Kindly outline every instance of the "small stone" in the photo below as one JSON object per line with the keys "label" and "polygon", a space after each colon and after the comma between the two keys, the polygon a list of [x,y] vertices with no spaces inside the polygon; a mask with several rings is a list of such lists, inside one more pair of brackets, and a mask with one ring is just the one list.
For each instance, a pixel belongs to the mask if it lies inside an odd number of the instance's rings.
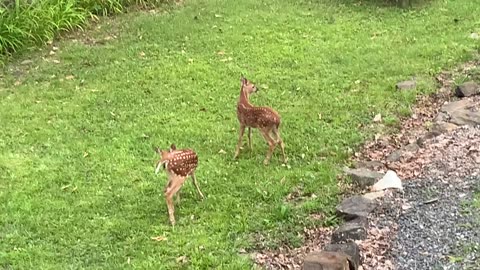
{"label": "small stone", "polygon": [[342,243],[347,242],[350,240],[361,240],[366,239],[367,235],[366,229],[367,225],[367,218],[357,218],[347,222],[343,224],[333,232],[332,237],[332,243]]}
{"label": "small stone", "polygon": [[434,124],[432,128],[432,132],[443,133],[448,133],[458,128],[458,126],[452,123],[450,123],[446,122],[441,121],[434,123]]}
{"label": "small stone", "polygon": [[405,153],[405,152],[409,152],[412,153],[417,151],[420,149],[419,145],[415,142],[413,143],[411,143],[405,146],[400,149],[396,150],[389,155],[387,157],[387,161],[391,163],[399,161]]}
{"label": "small stone", "polygon": [[309,253],[306,257],[304,261],[303,270],[349,270],[349,263],[346,255],[341,252],[322,251],[320,252],[315,252]]}
{"label": "small stone", "polygon": [[462,84],[457,86],[455,90],[455,95],[458,97],[467,97],[480,94],[480,84],[479,86],[476,82],[470,81],[471,82],[466,82]]}
{"label": "small stone", "polygon": [[354,269],[358,269],[358,268],[360,264],[360,251],[358,245],[354,242],[348,242],[350,243],[338,244],[331,244],[327,245],[324,249],[325,251],[338,252],[342,252],[346,255],[350,265],[350,270]]}
{"label": "small stone", "polygon": [[33,61],[31,60],[25,60],[21,62],[21,65],[28,65],[33,63]]}
{"label": "small stone", "polygon": [[387,157],[387,161],[390,162],[396,162],[400,160],[403,154],[404,153],[400,150],[396,150],[394,151],[390,154]]}
{"label": "small stone", "polygon": [[350,220],[354,219],[358,217],[367,217],[370,212],[375,208],[375,203],[371,200],[359,195],[354,196],[350,197],[343,200],[342,203],[336,206],[336,210],[340,215],[344,216],[346,220]]}
{"label": "small stone", "polygon": [[424,146],[426,141],[440,135],[442,133],[440,132],[436,132],[432,130],[433,131],[428,132],[423,136],[417,139],[417,144],[421,147],[423,147]]}
{"label": "small stone", "polygon": [[353,183],[361,187],[362,188],[373,185],[375,182],[383,176],[383,174],[364,168],[350,169],[348,168],[344,170],[344,171],[347,175],[351,177]]}
{"label": "small stone", "polygon": [[403,190],[402,182],[401,180],[394,171],[390,170],[388,170],[384,177],[379,181],[372,187],[372,191],[377,191],[392,188]]}
{"label": "small stone", "polygon": [[419,150],[420,148],[416,142],[415,143],[411,143],[403,147],[402,148],[403,151],[411,152],[415,152]]}
{"label": "small stone", "polygon": [[400,82],[396,84],[396,89],[401,90],[407,90],[414,89],[416,86],[416,81],[412,80],[408,80],[406,81]]}

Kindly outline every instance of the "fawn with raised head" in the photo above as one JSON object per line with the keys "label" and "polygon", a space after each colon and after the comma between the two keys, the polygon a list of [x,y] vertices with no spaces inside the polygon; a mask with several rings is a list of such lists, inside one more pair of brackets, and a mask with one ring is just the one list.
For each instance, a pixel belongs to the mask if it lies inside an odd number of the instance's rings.
{"label": "fawn with raised head", "polygon": [[282,152],[284,164],[288,160],[285,154],[284,144],[280,136],[279,130],[281,122],[281,118],[278,112],[269,107],[257,107],[251,104],[249,100],[249,95],[258,91],[257,86],[248,80],[242,75],[241,80],[241,87],[240,96],[237,105],[237,115],[240,125],[239,137],[234,158],[237,158],[240,152],[240,148],[242,144],[245,128],[248,128],[248,144],[251,150],[252,149],[251,128],[257,128],[265,139],[269,146],[269,149],[264,160],[264,164],[267,165],[270,160],[276,145],[279,144]]}
{"label": "fawn with raised head", "polygon": [[[162,167],[167,170],[168,182],[164,192],[168,209],[170,224],[175,225],[173,197],[180,189],[187,178],[187,177],[191,176],[193,183],[202,199],[204,198],[196,180],[195,173],[198,163],[198,158],[196,153],[190,149],[179,149],[178,151],[173,143],[168,150],[162,150],[156,147],[156,152],[159,154],[160,158],[156,165],[155,174],[159,172]],[[177,198],[179,201],[179,194],[177,194]]]}

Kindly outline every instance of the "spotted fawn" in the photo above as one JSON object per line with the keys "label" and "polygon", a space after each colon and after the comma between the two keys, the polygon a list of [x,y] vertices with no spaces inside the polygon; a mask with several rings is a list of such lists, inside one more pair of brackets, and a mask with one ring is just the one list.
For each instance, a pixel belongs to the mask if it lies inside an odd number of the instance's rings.
{"label": "spotted fawn", "polygon": [[160,155],[160,160],[156,163],[155,175],[159,172],[162,167],[166,170],[168,177],[168,182],[164,192],[168,209],[170,224],[175,225],[173,195],[177,194],[177,199],[179,202],[179,195],[177,193],[181,188],[187,177],[191,176],[193,183],[202,199],[205,198],[200,190],[196,180],[195,174],[194,174],[198,164],[198,158],[196,153],[190,149],[179,149],[178,151],[173,143],[168,150],[162,150],[157,147],[156,152]]}
{"label": "spotted fawn", "polygon": [[264,164],[268,165],[276,145],[279,144],[282,152],[284,164],[288,159],[285,154],[284,144],[280,136],[279,128],[281,123],[281,117],[275,110],[269,107],[257,107],[250,103],[249,98],[250,94],[257,92],[259,88],[243,76],[241,78],[241,87],[240,96],[237,105],[237,116],[240,126],[239,136],[234,158],[238,157],[242,143],[245,128],[248,127],[248,144],[250,149],[252,149],[251,128],[257,128],[263,136],[269,145],[269,149],[264,160]]}

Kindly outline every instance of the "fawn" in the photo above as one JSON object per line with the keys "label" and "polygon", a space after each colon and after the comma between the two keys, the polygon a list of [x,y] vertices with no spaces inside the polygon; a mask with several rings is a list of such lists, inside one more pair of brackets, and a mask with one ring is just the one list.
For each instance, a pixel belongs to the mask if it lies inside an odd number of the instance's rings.
{"label": "fawn", "polygon": [[257,92],[258,88],[251,82],[242,75],[241,80],[241,87],[240,96],[237,105],[237,115],[240,125],[239,137],[234,158],[237,158],[240,152],[240,148],[242,143],[245,128],[248,127],[248,144],[250,149],[252,150],[251,133],[251,128],[257,128],[270,146],[263,163],[268,165],[276,145],[279,144],[281,148],[284,164],[288,160],[285,154],[284,144],[280,136],[279,128],[281,123],[281,117],[276,111],[269,107],[257,107],[251,104],[249,100],[250,94]]}
{"label": "fawn", "polygon": [[[193,182],[202,200],[204,196],[200,190],[196,180],[195,174],[194,174],[198,164],[198,158],[196,153],[190,149],[183,149],[177,150],[175,145],[173,143],[168,150],[165,151],[158,148],[155,150],[159,154],[160,158],[156,165],[155,174],[159,172],[162,167],[166,169],[168,177],[168,182],[164,192],[168,209],[170,224],[175,225],[173,197],[180,189],[188,176],[191,176]],[[177,194],[177,203],[179,200],[179,194]]]}

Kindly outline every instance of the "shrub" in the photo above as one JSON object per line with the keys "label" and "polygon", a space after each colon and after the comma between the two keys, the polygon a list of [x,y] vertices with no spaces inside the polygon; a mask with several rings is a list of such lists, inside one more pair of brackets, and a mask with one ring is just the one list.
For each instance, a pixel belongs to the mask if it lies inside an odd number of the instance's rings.
{"label": "shrub", "polygon": [[52,39],[58,32],[71,30],[82,26],[91,15],[107,15],[122,12],[125,7],[132,5],[140,5],[144,7],[157,5],[166,1],[158,0],[22,0],[10,0],[0,1],[0,55],[5,55],[13,53],[29,44],[40,44]]}

